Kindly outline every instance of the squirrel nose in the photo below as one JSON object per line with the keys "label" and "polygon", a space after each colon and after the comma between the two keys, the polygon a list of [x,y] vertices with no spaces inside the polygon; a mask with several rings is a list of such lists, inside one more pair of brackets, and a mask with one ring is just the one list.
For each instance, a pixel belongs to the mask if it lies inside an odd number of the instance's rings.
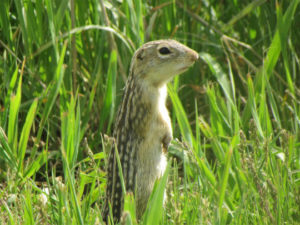
{"label": "squirrel nose", "polygon": [[197,52],[193,51],[191,55],[191,59],[194,61],[198,60],[199,56],[199,54]]}

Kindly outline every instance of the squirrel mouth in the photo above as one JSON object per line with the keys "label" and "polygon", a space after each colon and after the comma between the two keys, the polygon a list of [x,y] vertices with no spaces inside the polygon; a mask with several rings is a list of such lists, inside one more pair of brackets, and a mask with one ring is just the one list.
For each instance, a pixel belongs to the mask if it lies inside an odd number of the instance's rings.
{"label": "squirrel mouth", "polygon": [[194,63],[193,61],[190,65],[184,66],[179,69],[180,72],[183,72],[189,69]]}
{"label": "squirrel mouth", "polygon": [[188,70],[190,68],[187,66],[185,67],[183,67],[178,70],[178,74],[181,74]]}

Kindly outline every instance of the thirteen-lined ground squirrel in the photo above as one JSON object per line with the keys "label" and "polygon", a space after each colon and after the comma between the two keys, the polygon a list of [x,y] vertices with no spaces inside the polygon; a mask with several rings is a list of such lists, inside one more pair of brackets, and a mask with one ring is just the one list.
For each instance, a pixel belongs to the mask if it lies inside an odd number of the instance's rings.
{"label": "thirteen-lined ground squirrel", "polygon": [[[145,210],[156,179],[160,178],[164,172],[167,164],[165,155],[162,149],[167,149],[172,137],[172,131],[170,119],[165,103],[167,95],[167,82],[171,80],[174,76],[182,73],[188,69],[198,58],[198,53],[174,40],[157,40],[159,41],[148,42],[136,51],[132,59],[128,80],[126,84],[125,91],[115,124],[114,135],[115,140],[120,159],[126,191],[134,193],[136,203],[137,217],[141,218]],[[122,189],[116,155],[116,149],[113,147],[109,157],[106,200],[104,212],[104,220],[107,221],[109,214],[109,204],[111,205],[114,221],[119,221],[122,212],[124,197],[122,193]]]}

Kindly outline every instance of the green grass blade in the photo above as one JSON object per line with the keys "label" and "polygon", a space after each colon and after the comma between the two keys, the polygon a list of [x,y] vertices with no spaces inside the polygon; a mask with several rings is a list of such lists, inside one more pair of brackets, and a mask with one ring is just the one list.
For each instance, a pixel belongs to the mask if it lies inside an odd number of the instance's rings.
{"label": "green grass blade", "polygon": [[[248,99],[249,97],[247,104],[249,104],[249,109],[252,114],[255,124],[261,138],[264,138],[264,133],[262,128],[261,125],[257,110],[257,107],[255,99],[255,94],[254,85],[252,80],[250,76],[249,75],[247,80],[248,82],[248,95],[249,93]],[[245,121],[245,123],[249,124],[249,121]],[[247,110],[247,105],[246,108]]]}
{"label": "green grass blade", "polygon": [[137,224],[136,221],[136,209],[135,200],[133,194],[134,193],[128,193],[125,195],[124,202],[124,213],[126,213],[127,214],[125,224],[129,225],[133,224]]}
{"label": "green grass blade", "polygon": [[280,30],[282,34],[280,34],[278,30],[276,32],[273,39],[268,51],[266,59],[264,63],[264,68],[268,76],[269,79],[272,74],[272,72],[278,60],[281,50],[281,45],[280,36],[282,37],[286,36],[286,35],[290,28],[292,20],[296,11],[297,5],[298,5],[300,1],[298,0],[292,0],[290,4],[286,12],[285,12],[283,20],[284,20],[284,28]]}
{"label": "green grass blade", "polygon": [[47,162],[48,158],[48,152],[44,150],[35,158],[35,160],[28,165],[25,169],[24,173],[23,174],[24,179],[34,176],[45,163]]}
{"label": "green grass blade", "polygon": [[12,149],[16,157],[17,155],[17,150],[18,126],[18,115],[21,101],[22,83],[22,74],[19,78],[19,82],[18,84],[17,91],[16,95],[12,95],[10,101],[9,121],[8,126],[8,142]]}
{"label": "green grass blade", "polygon": [[143,9],[143,4],[141,0],[137,0],[136,2],[135,0],[136,6],[137,9],[135,10],[137,14],[136,17],[137,15],[136,28],[137,32],[139,35],[139,44],[143,44],[144,42],[144,25],[143,16],[143,12],[142,7]]}
{"label": "green grass blade", "polygon": [[147,209],[145,215],[145,217],[143,221],[143,224],[150,225],[154,224],[158,224],[161,220],[163,209],[163,205],[165,189],[167,182],[168,175],[170,171],[171,164],[169,162],[163,176],[162,177],[156,184],[148,203]]}
{"label": "green grass blade", "polygon": [[266,81],[266,89],[268,90],[266,90],[268,97],[269,102],[274,119],[276,121],[278,128],[282,129],[282,124],[278,108],[274,97],[272,88],[269,81],[267,79]]}
{"label": "green grass blade", "polygon": [[26,18],[27,20],[26,12],[24,9],[23,1],[17,0],[15,0],[14,2],[17,10],[18,19],[20,24],[21,29],[23,38],[22,39],[24,42],[24,44],[27,55],[30,55],[31,51],[31,44],[30,39],[28,36],[28,32],[26,24]]}
{"label": "green grass blade", "polygon": [[3,202],[3,206],[7,213],[9,218],[9,223],[7,224],[12,225],[16,224],[14,221],[13,214],[9,208],[9,207],[6,202]]}
{"label": "green grass blade", "polygon": [[200,52],[202,53],[199,53],[199,56],[206,62],[214,76],[215,76],[218,82],[222,88],[225,95],[230,104],[234,105],[233,102],[233,93],[234,93],[231,88],[231,84],[227,77],[227,75],[223,72],[222,68],[217,62],[210,54],[204,52]]}
{"label": "green grass blade", "polygon": [[193,146],[194,140],[193,134],[186,114],[183,107],[177,94],[172,86],[173,85],[168,85],[168,92],[170,97],[173,104],[174,109],[179,126],[181,133],[182,134],[185,141],[191,145],[189,146]]}
{"label": "green grass blade", "polygon": [[280,7],[277,3],[276,6],[277,10],[277,26],[280,42],[284,64],[286,75],[286,79],[290,90],[293,95],[295,94],[295,89],[291,75],[290,70],[290,64],[288,55],[288,51],[287,47],[288,43],[288,34],[293,17],[293,13],[294,13],[297,6],[297,1],[294,0],[290,5],[284,17],[283,18],[282,12]]}
{"label": "green grass blade", "polygon": [[50,0],[46,0],[46,5],[48,20],[50,31],[52,44],[55,50],[56,61],[58,62],[59,60],[59,53],[58,48],[56,42],[56,30],[54,18],[53,8],[53,4],[54,2]]}
{"label": "green grass blade", "polygon": [[205,159],[200,159],[198,162],[198,164],[200,168],[201,171],[210,182],[214,187],[217,183],[217,181],[213,172],[206,164],[204,160]]}
{"label": "green grass blade", "polygon": [[123,194],[123,196],[125,196],[127,192],[126,193],[126,188],[124,179],[122,166],[121,163],[119,154],[116,143],[113,144],[115,144],[114,149],[111,149],[115,151],[116,161],[117,161],[118,171],[121,183],[122,190]]}
{"label": "green grass blade", "polygon": [[[66,98],[61,97],[61,132],[63,148],[66,150],[67,158],[70,167],[73,172],[74,167],[77,162],[78,154],[80,139],[80,115],[81,117],[80,108],[80,103],[78,102],[76,108],[76,101],[72,94],[71,96],[71,100],[68,102]],[[68,103],[69,105],[66,111],[64,109],[64,105],[67,105]]]}
{"label": "green grass blade", "polygon": [[259,103],[258,114],[261,126],[264,133],[264,136],[268,137],[268,136],[272,135],[273,131],[272,126],[271,119],[269,115],[269,111],[267,103],[266,95],[265,90],[265,80],[267,80],[267,78],[265,79],[263,78],[267,76],[265,76],[261,79],[264,79],[262,87],[261,93],[259,97]]}
{"label": "green grass blade", "polygon": [[35,117],[35,113],[37,108],[38,102],[38,101],[39,100],[35,99],[30,108],[27,114],[27,116],[21,133],[19,146],[18,155],[19,166],[18,168],[19,172],[23,173],[24,159],[28,141],[30,133],[31,128]]}
{"label": "green grass blade", "polygon": [[231,126],[229,121],[227,117],[228,117],[219,106],[225,105],[225,103],[222,98],[221,100],[219,97],[217,100],[216,91],[215,92],[214,88],[209,88],[208,86],[207,91],[207,95],[209,99],[210,107],[210,112],[211,126],[215,134],[216,133],[218,135],[225,136],[227,132],[225,131],[227,130],[231,130],[232,127]]}
{"label": "green grass blade", "polygon": [[54,20],[56,25],[56,29],[60,30],[62,23],[63,25],[64,20],[62,20],[67,12],[68,6],[69,1],[67,0],[63,0],[59,2],[59,6],[57,7],[58,9],[55,15],[54,16]]}
{"label": "green grass blade", "polygon": [[15,156],[8,142],[8,140],[3,129],[0,126],[0,159],[2,159],[7,162],[10,168],[14,170],[14,169],[17,170],[17,161]]}
{"label": "green grass blade", "polygon": [[[63,66],[64,59],[66,51],[67,45],[67,41],[65,41],[60,55],[61,55],[59,62],[57,66],[55,76],[53,80],[53,84],[51,86],[49,90],[49,93],[47,101],[44,107],[43,113],[41,119],[38,132],[36,141],[37,143],[40,141],[44,127],[55,102],[59,92],[63,80],[65,68]],[[34,149],[31,154],[30,158],[34,158],[35,152],[36,154],[36,149]]]}
{"label": "green grass blade", "polygon": [[107,121],[108,119],[108,129],[107,127],[108,133],[110,133],[111,123],[112,125],[115,109],[116,88],[116,83],[117,63],[117,56],[116,51],[112,51],[111,54],[109,63],[109,67],[107,75],[107,79],[105,95],[103,106],[101,112],[100,126],[100,130],[102,130],[104,125]]}
{"label": "green grass blade", "polygon": [[9,44],[10,47],[13,39],[12,34],[11,25],[9,19],[10,10],[9,9],[9,2],[7,1],[1,1],[0,4],[0,24],[2,25],[2,29],[7,32],[3,32],[4,38]]}
{"label": "green grass blade", "polygon": [[197,101],[195,99],[195,119],[196,123],[195,130],[195,144],[196,144],[195,146],[196,154],[200,156],[203,156],[201,149],[201,144],[200,131],[198,111]]}
{"label": "green grass blade", "polygon": [[[15,85],[17,81],[18,75],[18,65],[14,71],[13,75],[11,77],[8,90],[7,89],[7,94],[4,101],[4,105],[7,106],[9,105],[10,100],[12,96],[13,89],[15,88]],[[9,111],[9,107],[8,106],[5,110],[4,114],[1,121],[1,127],[5,129],[7,125],[7,119]]]}
{"label": "green grass blade", "polygon": [[74,166],[77,161],[79,150],[80,140],[81,126],[81,119],[80,121],[81,115],[80,106],[79,97],[78,100],[76,110],[76,114],[74,128],[74,151],[72,160],[73,164],[71,168],[73,169]]}
{"label": "green grass blade", "polygon": [[23,13],[24,11],[24,16],[26,16],[25,20],[27,29],[28,40],[29,42],[29,46],[34,46],[34,45],[39,39],[39,35],[37,27],[37,22],[34,10],[33,3],[32,1],[28,1],[24,6]]}
{"label": "green grass blade", "polygon": [[237,15],[233,15],[233,16],[230,20],[224,27],[223,29],[226,30],[230,29],[232,26],[244,17],[251,13],[256,8],[268,0],[254,0],[241,10]]}
{"label": "green grass blade", "polygon": [[[67,98],[61,97],[60,101],[61,105],[60,110],[61,108],[61,132],[62,144],[62,148],[66,153],[66,159],[72,171],[73,165],[76,163],[72,161],[74,153],[74,132],[75,112],[75,101],[73,95],[71,95],[70,100],[68,102]],[[63,108],[68,107],[66,110]],[[64,96],[63,93],[62,96]]]}
{"label": "green grass blade", "polygon": [[[78,27],[71,30],[61,35],[57,36],[55,41],[57,42],[64,39],[69,37],[70,35],[80,33],[84,31],[94,30],[98,30],[103,31],[110,32],[117,36],[132,54],[134,52],[133,49],[132,45],[130,45],[130,40],[117,30],[113,28],[105,26],[95,25],[85,25],[87,26]],[[35,53],[31,55],[31,58],[33,58],[45,51],[47,49],[53,46],[53,42],[51,41],[46,43],[38,49]]]}
{"label": "green grass blade", "polygon": [[[252,79],[250,75],[247,76],[248,92],[248,99],[243,112],[242,119],[242,123],[245,130],[248,130],[250,125],[249,121],[252,115],[254,121],[259,133],[260,137],[264,137],[264,133],[261,126],[257,110],[257,108],[255,96],[255,88]],[[263,75],[260,73],[263,71],[259,71],[261,72],[256,76],[258,76],[262,77]]]}
{"label": "green grass blade", "polygon": [[[77,198],[75,186],[75,180],[74,173],[71,172],[70,168],[66,154],[65,150],[63,149],[62,150],[62,155],[64,170],[65,175],[69,188],[71,192],[71,196],[70,203],[72,206],[70,210],[75,211],[71,213],[74,213],[77,221],[77,223],[82,225],[84,224],[83,219],[81,212],[80,204]],[[63,147],[62,145],[62,149]]]}
{"label": "green grass blade", "polygon": [[232,139],[231,143],[226,154],[225,163],[221,181],[220,180],[219,197],[218,205],[219,207],[219,215],[222,215],[223,208],[223,204],[226,190],[229,174],[229,171],[231,167],[231,160],[232,154],[237,144],[237,136],[234,136]]}
{"label": "green grass blade", "polygon": [[24,195],[23,202],[24,216],[24,220],[25,224],[29,224],[31,225],[35,224],[34,219],[32,204],[32,197],[30,191],[31,190],[26,190],[25,197]]}

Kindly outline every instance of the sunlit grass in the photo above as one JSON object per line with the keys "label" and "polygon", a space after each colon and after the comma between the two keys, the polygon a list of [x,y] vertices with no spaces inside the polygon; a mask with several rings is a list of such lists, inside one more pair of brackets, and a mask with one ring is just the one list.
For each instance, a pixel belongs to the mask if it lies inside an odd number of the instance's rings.
{"label": "sunlit grass", "polygon": [[[175,38],[199,52],[200,60],[185,74],[175,78],[168,86],[169,98],[167,103],[172,121],[174,137],[168,153],[169,166],[165,175],[156,185],[146,212],[140,223],[149,224],[300,224],[300,196],[300,117],[299,40],[299,0],[269,2],[265,0],[224,2],[198,1],[155,1],[148,3],[141,1],[75,1],[75,12],[70,8],[70,1],[39,1],[5,0],[0,2],[0,224],[102,224],[101,214],[105,195],[107,157],[113,143],[111,138],[116,111],[120,101],[133,51],[146,41],[165,38]],[[127,224],[136,224],[133,196],[128,194],[125,199]],[[73,13],[76,19],[74,27],[70,20]],[[163,210],[164,189],[166,196]]]}

